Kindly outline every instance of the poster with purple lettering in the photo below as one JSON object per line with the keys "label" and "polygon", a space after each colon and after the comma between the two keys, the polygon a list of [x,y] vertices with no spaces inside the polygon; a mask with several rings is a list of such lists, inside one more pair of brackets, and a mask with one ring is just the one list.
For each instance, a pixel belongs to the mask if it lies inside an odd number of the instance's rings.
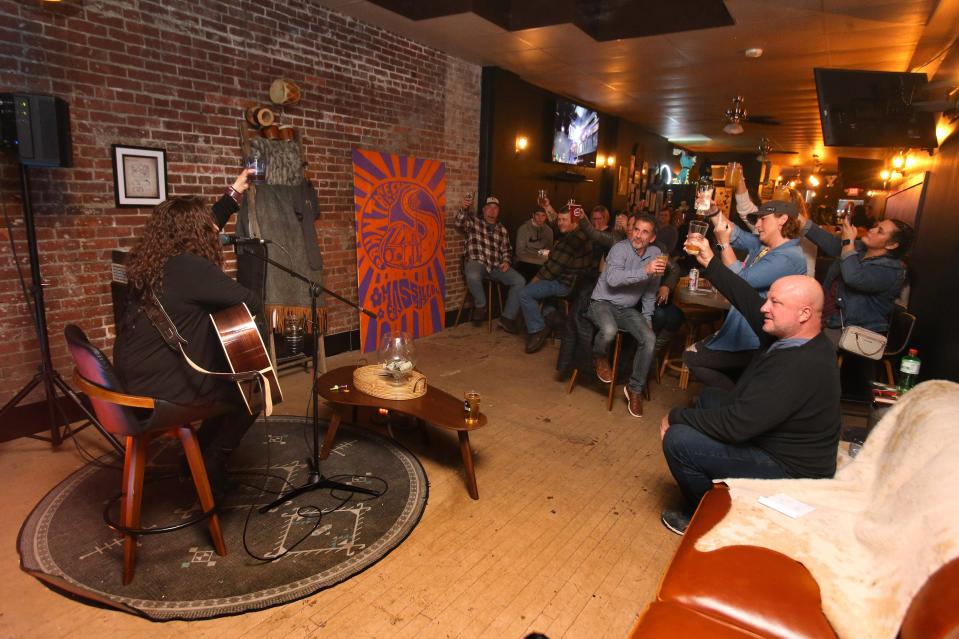
{"label": "poster with purple lettering", "polygon": [[382,336],[389,332],[405,331],[415,339],[442,330],[444,326],[446,291],[444,245],[445,166],[442,162],[354,148],[352,152],[356,217],[358,303],[376,314],[374,319],[360,313],[360,336],[363,352],[375,351]]}

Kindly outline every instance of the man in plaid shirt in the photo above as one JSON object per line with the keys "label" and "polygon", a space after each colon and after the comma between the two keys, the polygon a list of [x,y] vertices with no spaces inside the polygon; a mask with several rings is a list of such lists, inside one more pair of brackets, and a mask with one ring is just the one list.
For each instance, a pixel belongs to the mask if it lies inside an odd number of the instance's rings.
{"label": "man in plaid shirt", "polygon": [[482,322],[487,314],[487,301],[483,283],[485,277],[509,286],[506,304],[502,312],[503,317],[515,318],[519,308],[519,294],[525,283],[523,276],[511,266],[512,249],[508,232],[504,225],[497,221],[500,210],[498,198],[492,196],[488,197],[480,216],[470,215],[469,208],[473,198],[467,196],[462,207],[457,213],[454,220],[456,226],[466,234],[466,253],[464,265],[464,275],[467,286],[474,301],[472,320],[477,323]]}
{"label": "man in plaid shirt", "polygon": [[[544,344],[549,332],[543,315],[539,307],[539,301],[552,297],[565,297],[569,292],[577,275],[595,269],[597,265],[593,257],[592,244],[585,232],[578,225],[579,218],[583,216],[582,208],[576,208],[577,217],[574,223],[572,210],[564,210],[556,215],[556,223],[562,236],[550,253],[546,262],[531,282],[521,290],[519,301],[525,320],[528,334],[526,349],[527,354],[537,352]],[[505,311],[503,316],[512,319]]]}

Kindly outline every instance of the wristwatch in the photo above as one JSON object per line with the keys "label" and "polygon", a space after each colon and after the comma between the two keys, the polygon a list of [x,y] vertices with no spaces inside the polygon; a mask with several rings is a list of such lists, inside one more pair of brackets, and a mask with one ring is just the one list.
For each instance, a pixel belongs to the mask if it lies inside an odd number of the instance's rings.
{"label": "wristwatch", "polygon": [[723,251],[729,246],[728,243],[718,243],[715,245],[717,250],[721,252]]}
{"label": "wristwatch", "polygon": [[843,238],[841,242],[841,246],[846,247],[844,246],[848,246],[852,244],[852,239],[847,238]]}

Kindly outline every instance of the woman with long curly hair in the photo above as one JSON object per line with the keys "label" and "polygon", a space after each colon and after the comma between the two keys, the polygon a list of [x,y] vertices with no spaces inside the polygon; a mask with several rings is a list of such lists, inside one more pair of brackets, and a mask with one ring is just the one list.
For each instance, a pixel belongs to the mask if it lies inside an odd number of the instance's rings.
{"label": "woman with long curly hair", "polygon": [[184,348],[192,360],[207,370],[220,371],[230,370],[209,317],[210,313],[245,302],[253,314],[261,312],[257,297],[222,271],[223,258],[218,235],[220,229],[238,208],[243,193],[247,188],[247,174],[244,170],[229,190],[212,208],[199,197],[173,197],[156,206],[127,260],[128,302],[114,346],[115,367],[126,392],[150,396],[181,404],[208,408],[219,415],[205,420],[198,435],[214,492],[221,492],[225,484],[227,459],[255,418],[249,414],[234,382],[203,375],[193,370],[179,352],[169,347],[145,313],[155,296],[187,342]]}

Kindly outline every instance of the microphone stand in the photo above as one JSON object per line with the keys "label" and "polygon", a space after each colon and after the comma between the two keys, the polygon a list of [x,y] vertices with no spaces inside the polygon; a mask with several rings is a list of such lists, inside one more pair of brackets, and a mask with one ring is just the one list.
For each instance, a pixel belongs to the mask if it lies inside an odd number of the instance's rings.
{"label": "microphone stand", "polygon": [[[277,506],[302,494],[323,489],[331,489],[377,496],[382,494],[376,491],[331,480],[323,476],[320,471],[319,455],[320,451],[319,430],[317,373],[318,369],[318,339],[322,339],[319,330],[317,300],[321,291],[375,319],[374,313],[357,305],[334,292],[311,280],[305,276],[270,258],[252,251],[247,251],[246,255],[252,255],[266,263],[275,267],[308,285],[311,299],[311,320],[313,328],[312,369],[312,391],[313,412],[312,419],[313,441],[312,456],[307,460],[310,470],[309,477],[303,485],[290,489],[268,504],[259,509],[259,513],[265,513]],[[235,245],[239,247],[250,242],[239,242]],[[259,244],[265,244],[265,242],[255,242]]]}

